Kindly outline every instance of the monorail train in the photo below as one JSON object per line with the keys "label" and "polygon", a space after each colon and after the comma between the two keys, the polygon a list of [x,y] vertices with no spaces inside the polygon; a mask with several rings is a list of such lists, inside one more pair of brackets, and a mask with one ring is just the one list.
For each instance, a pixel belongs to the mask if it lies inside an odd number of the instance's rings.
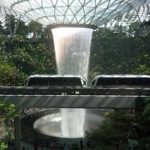
{"label": "monorail train", "polygon": [[99,75],[95,77],[91,82],[91,86],[94,87],[128,87],[130,88],[135,87],[150,87],[150,76],[148,75]]}
{"label": "monorail train", "polygon": [[28,77],[25,83],[25,86],[28,87],[84,87],[86,85],[86,81],[82,76],[66,75],[32,75]]}

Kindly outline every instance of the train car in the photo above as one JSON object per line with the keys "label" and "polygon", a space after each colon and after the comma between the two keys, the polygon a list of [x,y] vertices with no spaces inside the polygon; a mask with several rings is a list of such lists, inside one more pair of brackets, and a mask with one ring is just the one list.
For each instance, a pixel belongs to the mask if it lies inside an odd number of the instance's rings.
{"label": "train car", "polygon": [[66,75],[32,75],[28,77],[25,83],[25,86],[28,87],[61,87],[59,88],[64,87],[82,87],[86,86],[86,81],[82,76]]}
{"label": "train car", "polygon": [[133,88],[137,87],[142,88],[140,87],[145,88],[150,87],[150,76],[148,75],[99,75],[95,77],[91,82],[91,86],[94,87],[103,87],[101,88],[107,87],[105,88],[109,87],[114,88],[112,87],[125,88],[123,87]]}

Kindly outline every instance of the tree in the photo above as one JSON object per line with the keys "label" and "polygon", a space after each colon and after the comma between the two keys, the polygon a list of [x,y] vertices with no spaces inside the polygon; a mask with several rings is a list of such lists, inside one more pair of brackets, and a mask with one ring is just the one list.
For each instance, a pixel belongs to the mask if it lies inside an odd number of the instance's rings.
{"label": "tree", "polygon": [[0,34],[5,34],[6,32],[3,25],[2,24],[1,20],[0,23]]}
{"label": "tree", "polygon": [[149,129],[150,121],[150,98],[138,98],[137,102],[136,103],[136,111],[135,115],[136,121],[136,130],[138,145],[137,150],[142,150],[140,149],[149,150],[150,148],[150,127]]}
{"label": "tree", "polygon": [[18,115],[18,111],[14,104],[6,104],[0,101],[0,134],[1,132],[0,137],[0,150],[6,150],[8,149],[8,145],[7,145],[9,140],[12,140],[14,138],[13,135],[13,119]]}
{"label": "tree", "polygon": [[20,72],[18,69],[17,70],[15,66],[12,66],[7,63],[1,63],[0,66],[0,85],[8,85],[6,86],[11,85],[21,85],[24,81],[26,77],[24,74],[25,73]]}
{"label": "tree", "polygon": [[42,36],[44,33],[45,35],[44,30],[41,24],[38,23],[34,21],[32,21],[28,24],[27,28],[28,32],[29,35],[30,33],[30,39],[32,40],[36,40],[40,38],[40,39],[45,37]]}
{"label": "tree", "polygon": [[87,132],[87,138],[91,139],[92,141],[96,142],[97,145],[103,150],[125,150],[127,146],[128,142],[128,139],[131,135],[134,118],[133,116],[128,113],[123,111],[117,111],[119,110],[111,112],[110,113],[106,115],[106,119],[104,121],[99,127],[98,129],[95,129],[90,132]]}
{"label": "tree", "polygon": [[133,145],[132,146],[136,147],[136,150],[141,150],[141,149],[145,150],[149,150],[150,148],[150,127],[149,129],[150,121],[150,98],[145,98],[139,97],[136,99],[135,112],[133,113],[128,113],[128,111],[113,111],[108,114],[105,119],[97,129],[92,130],[86,134],[89,139],[94,142],[103,150],[124,150],[129,146]]}
{"label": "tree", "polygon": [[[4,34],[0,33],[0,55],[1,61],[0,70],[1,78],[2,76],[0,83],[2,85],[20,85],[24,84],[24,81],[26,77],[32,74],[53,74],[56,72],[55,59],[53,47],[53,42],[51,39],[49,40],[46,32],[48,28],[43,28],[40,24],[32,21],[27,25],[13,16],[8,16],[6,17],[6,21],[4,29],[5,30]],[[36,36],[35,35],[33,39],[27,36],[33,32]],[[10,35],[10,30],[11,30],[11,32],[15,30],[15,34]]]}
{"label": "tree", "polygon": [[93,33],[93,37],[91,49],[91,55],[90,72],[89,76],[92,77],[99,74],[150,74],[149,55],[150,47],[149,49],[150,37],[150,33],[145,36],[141,36],[140,31],[140,27],[141,23],[136,22],[127,27],[115,26],[114,29],[103,28],[99,28],[98,30]]}
{"label": "tree", "polygon": [[6,33],[9,35],[11,36],[9,37],[14,37],[12,36],[16,35],[16,33],[19,23],[20,19],[16,19],[15,16],[7,14],[5,20]]}

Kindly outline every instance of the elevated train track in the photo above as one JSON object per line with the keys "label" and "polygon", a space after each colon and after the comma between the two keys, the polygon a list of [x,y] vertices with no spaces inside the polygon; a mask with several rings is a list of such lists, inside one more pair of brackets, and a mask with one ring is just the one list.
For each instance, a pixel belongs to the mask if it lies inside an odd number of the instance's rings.
{"label": "elevated train track", "polygon": [[2,86],[4,87],[0,87],[0,99],[5,102],[8,103],[14,103],[17,107],[26,108],[30,107],[49,108],[134,108],[135,106],[135,102],[138,97],[145,98],[150,96],[150,88],[144,88],[140,87],[136,88],[119,88],[115,87],[111,88],[92,88],[88,87],[84,88],[62,88],[64,87],[58,88],[47,88],[41,87],[43,88],[25,87],[14,87]]}

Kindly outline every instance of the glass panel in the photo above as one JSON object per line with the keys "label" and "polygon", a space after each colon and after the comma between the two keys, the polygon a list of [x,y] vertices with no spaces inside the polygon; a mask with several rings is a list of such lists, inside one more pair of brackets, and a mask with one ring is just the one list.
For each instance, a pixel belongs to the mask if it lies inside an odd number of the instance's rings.
{"label": "glass panel", "polygon": [[47,7],[49,8],[44,8],[45,14],[47,14],[47,16],[53,16],[54,14],[54,8],[52,7]]}
{"label": "glass panel", "polygon": [[[71,6],[71,9],[76,16],[80,15],[80,14],[83,15],[84,15],[83,10],[81,7],[77,7],[73,6],[72,8]],[[81,14],[81,13],[82,13],[83,14]]]}
{"label": "glass panel", "polygon": [[32,14],[37,16],[37,18],[40,16],[45,16],[46,15],[43,10],[44,9],[36,9],[34,13],[32,10]]}
{"label": "glass panel", "polygon": [[145,80],[145,84],[146,86],[150,86],[150,78],[146,78]]}
{"label": "glass panel", "polygon": [[67,6],[67,0],[58,0],[57,5],[57,7],[62,6],[60,7],[64,6]]}
{"label": "glass panel", "polygon": [[40,1],[41,2],[42,1],[36,0],[32,0],[28,1],[28,2],[33,9],[35,8],[39,8],[41,5]]}
{"label": "glass panel", "polygon": [[93,8],[89,7],[88,6],[85,10],[86,17],[87,16],[94,16],[95,15],[95,11],[93,11]]}
{"label": "glass panel", "polygon": [[49,0],[42,0],[42,6],[45,7],[51,7],[56,4],[54,3],[53,3]]}
{"label": "glass panel", "polygon": [[68,9],[67,10],[66,12],[67,16],[74,16],[74,15],[71,9],[70,8]]}
{"label": "glass panel", "polygon": [[[21,14],[28,14],[27,12],[31,10],[35,10],[31,12],[33,14],[29,13],[28,17],[35,20],[38,18],[50,16],[59,15],[66,15],[61,18],[63,19],[58,21],[62,22],[64,21],[64,17],[68,17],[65,19],[65,23],[69,23],[71,22],[76,23],[80,22],[81,23],[85,22],[87,24],[90,22],[90,17],[91,19],[91,21],[97,25],[102,25],[100,24],[104,23],[103,18],[106,17],[106,22],[107,22],[115,17],[120,14],[121,16],[125,13],[137,8],[139,9],[134,12],[136,13],[132,14],[133,18],[132,17],[128,18],[130,20],[128,21],[144,20],[149,18],[147,16],[149,9],[145,9],[146,7],[145,5],[143,10],[139,11],[141,9],[137,7],[143,7],[141,6],[145,4],[149,4],[149,2],[145,0],[93,0],[6,0],[1,0],[0,2],[0,6],[4,6],[9,9],[13,9],[16,13]],[[58,22],[51,22],[51,20],[48,21],[50,22],[44,23],[43,21],[39,20],[39,22],[43,22],[44,25],[56,23]],[[50,9],[46,11],[46,16],[45,16],[45,12],[41,12],[36,10],[39,9]],[[77,19],[73,19],[70,15],[74,16],[75,15]],[[94,19],[92,16],[94,15],[96,10],[96,15]],[[67,15],[66,12],[67,8],[72,9],[67,11]],[[54,9],[57,9],[56,14],[54,10]],[[81,10],[83,6],[84,10]],[[105,17],[101,17],[102,14]],[[148,8],[150,7],[149,5],[147,5]],[[87,16],[90,16],[88,19]],[[38,16],[36,15],[38,12]],[[80,12],[77,11],[80,10]],[[106,11],[104,10],[107,9]],[[73,12],[70,11],[72,10]],[[84,12],[85,9],[85,14]],[[70,20],[67,19],[72,19]]]}
{"label": "glass panel", "polygon": [[82,84],[79,78],[49,78],[49,86],[61,86],[59,87],[64,86],[82,86]]}
{"label": "glass panel", "polygon": [[84,2],[85,1],[83,0],[83,2],[80,2],[81,0],[76,1],[74,0],[72,4],[71,5],[72,7],[76,6],[74,7],[79,7],[80,6],[81,7]]}
{"label": "glass panel", "polygon": [[62,24],[63,22],[62,23],[63,17],[64,16],[58,16],[57,15],[56,20],[58,24]]}
{"label": "glass panel", "polygon": [[[42,18],[42,21],[46,23],[47,21],[47,25],[49,21],[50,22],[54,23],[56,21],[54,17],[52,16],[53,17]],[[47,20],[47,18],[48,18],[48,19]]]}
{"label": "glass panel", "polygon": [[95,2],[93,0],[89,0],[86,5],[88,7],[93,7],[94,9],[95,5]]}
{"label": "glass panel", "polygon": [[64,15],[67,9],[67,7],[59,7],[56,9],[56,13],[57,11],[60,12],[61,15]]}

